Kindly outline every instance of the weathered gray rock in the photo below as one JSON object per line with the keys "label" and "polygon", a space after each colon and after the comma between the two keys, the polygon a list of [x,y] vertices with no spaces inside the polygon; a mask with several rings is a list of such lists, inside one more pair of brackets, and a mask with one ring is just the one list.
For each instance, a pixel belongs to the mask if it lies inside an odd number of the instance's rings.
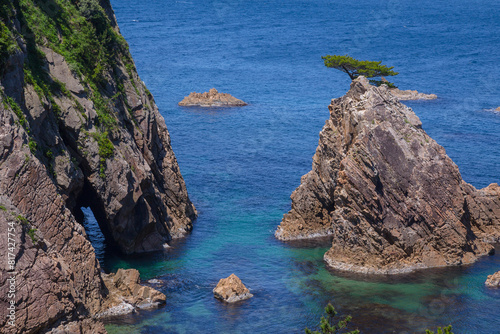
{"label": "weathered gray rock", "polygon": [[332,247],[325,255],[325,260],[332,268],[365,273],[402,273],[422,268],[473,263],[479,256],[493,252],[493,247],[485,242],[498,239],[500,213],[499,209],[500,195],[495,185],[478,191],[463,181],[457,167],[446,154],[445,150],[425,133],[417,116],[388,91],[386,86],[372,87],[363,76],[351,83],[351,88],[345,96],[333,100],[329,107],[330,117],[320,134],[319,144],[313,159],[312,171],[302,177],[301,184],[292,194],[292,209],[284,217],[275,234],[278,239],[287,240],[329,235],[333,237]]}
{"label": "weathered gray rock", "polygon": [[492,275],[489,275],[485,283],[486,286],[492,288],[500,288],[500,271]]}
{"label": "weathered gray rock", "polygon": [[251,298],[253,296],[238,277],[234,274],[232,274],[228,277],[220,280],[216,286],[213,291],[215,298],[222,300],[229,303],[237,302],[243,300]]}
{"label": "weathered gray rock", "polygon": [[106,317],[126,314],[135,312],[138,309],[150,309],[166,303],[166,296],[162,293],[150,287],[139,284],[140,274],[136,269],[120,269],[114,274],[107,274],[102,275],[107,291],[106,299],[102,308],[104,310],[96,316],[102,318]]}
{"label": "weathered gray rock", "polygon": [[184,98],[179,104],[181,106],[188,106],[211,107],[223,107],[240,106],[244,106],[248,104],[236,98],[229,94],[223,93],[219,93],[214,87],[208,91],[210,92],[199,93],[193,92],[189,95]]}
{"label": "weathered gray rock", "polygon": [[398,88],[391,88],[390,87],[389,92],[397,98],[402,101],[407,100],[430,100],[437,99],[437,95],[433,94],[429,94],[421,93],[415,90],[401,90]]}

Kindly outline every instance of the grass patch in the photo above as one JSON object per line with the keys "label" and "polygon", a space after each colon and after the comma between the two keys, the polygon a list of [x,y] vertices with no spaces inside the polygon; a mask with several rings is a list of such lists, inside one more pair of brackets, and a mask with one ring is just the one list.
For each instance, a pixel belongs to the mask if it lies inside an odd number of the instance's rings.
{"label": "grass patch", "polygon": [[92,136],[98,144],[98,151],[100,160],[99,167],[99,174],[101,178],[105,178],[105,174],[106,162],[107,159],[112,157],[114,153],[114,146],[110,140],[107,132],[101,132],[97,133],[93,133]]}
{"label": "grass patch", "polygon": [[33,243],[34,244],[38,242],[38,238],[36,236],[37,229],[35,228],[30,228],[27,232],[28,235],[31,239]]}
{"label": "grass patch", "polygon": [[4,107],[11,109],[17,117],[18,119],[18,124],[19,124],[26,130],[28,130],[28,123],[23,112],[20,107],[14,100],[12,97],[2,94],[3,99]]}
{"label": "grass patch", "polygon": [[18,215],[16,218],[16,219],[20,224],[24,226],[28,226],[29,225],[29,221],[22,215]]}

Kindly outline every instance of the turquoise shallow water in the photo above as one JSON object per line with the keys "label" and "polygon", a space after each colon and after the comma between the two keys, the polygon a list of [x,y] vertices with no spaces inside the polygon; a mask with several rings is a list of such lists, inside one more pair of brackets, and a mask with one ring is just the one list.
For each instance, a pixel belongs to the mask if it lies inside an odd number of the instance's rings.
{"label": "turquoise shallow water", "polygon": [[[167,253],[122,258],[106,245],[89,213],[87,227],[104,268],[134,267],[139,269],[143,278],[163,277],[168,282],[160,288],[167,296],[167,305],[157,310],[114,320],[106,324],[110,333],[299,333],[317,323],[326,303],[330,300],[342,314],[352,314],[354,325],[365,333],[422,333],[424,329],[452,323],[456,333],[500,333],[500,291],[488,291],[483,285],[487,275],[500,269],[500,256],[487,257],[472,266],[427,270],[399,277],[367,277],[329,271],[321,260],[329,242],[287,244],[274,240],[273,233],[282,216],[290,207],[290,194],[299,185],[301,176],[309,171],[321,128],[328,116],[329,99],[345,94],[349,84],[347,76],[323,66],[320,55],[348,53],[357,58],[382,60],[401,73],[393,79],[400,87],[438,94],[439,100],[408,103],[421,119],[427,132],[441,144],[459,167],[465,180],[480,188],[500,179],[500,115],[491,110],[500,105],[500,20],[500,3],[493,1],[422,1],[409,3],[401,1],[284,1],[222,1],[112,0],[122,33],[128,41],[141,77],[153,94],[170,131],[173,146],[191,198],[200,212],[193,233],[186,238],[175,242]],[[191,91],[207,91],[211,86],[249,102],[248,107],[215,110],[181,108],[176,104]],[[237,305],[229,306],[215,301],[211,292],[218,280],[235,272],[256,297]]]}

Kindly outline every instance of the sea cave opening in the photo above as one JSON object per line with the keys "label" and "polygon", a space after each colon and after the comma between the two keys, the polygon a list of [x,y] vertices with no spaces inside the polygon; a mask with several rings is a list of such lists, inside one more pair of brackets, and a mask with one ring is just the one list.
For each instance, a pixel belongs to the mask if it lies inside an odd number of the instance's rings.
{"label": "sea cave opening", "polygon": [[77,199],[73,212],[76,219],[84,228],[87,235],[87,238],[91,243],[95,251],[96,256],[104,270],[108,267],[106,264],[109,260],[119,254],[120,250],[113,238],[106,221],[104,208],[98,199],[98,197],[94,190],[92,189],[87,180],[85,180],[84,186]]}

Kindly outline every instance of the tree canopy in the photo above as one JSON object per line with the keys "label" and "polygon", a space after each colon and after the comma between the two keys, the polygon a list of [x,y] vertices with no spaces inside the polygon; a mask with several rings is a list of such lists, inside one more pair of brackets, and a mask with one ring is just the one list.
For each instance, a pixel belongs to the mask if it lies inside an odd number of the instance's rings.
{"label": "tree canopy", "polygon": [[[305,334],[335,334],[340,333],[345,330],[348,324],[352,319],[352,317],[348,316],[342,320],[342,319],[335,324],[334,318],[337,314],[334,307],[329,303],[325,308],[325,312],[327,316],[326,319],[323,315],[320,322],[320,331],[313,331],[307,328],[305,330]],[[347,334],[357,334],[361,333],[357,330],[346,332],[343,333]]]}
{"label": "tree canopy", "polygon": [[[346,73],[347,73],[352,80],[362,75],[368,78],[397,75],[399,73],[392,70],[395,67],[390,67],[381,64],[381,61],[361,61],[353,58],[347,55],[343,56],[339,55],[327,55],[322,57],[326,66],[330,68],[334,68]],[[381,81],[373,80],[371,82],[376,84],[384,83]]]}

